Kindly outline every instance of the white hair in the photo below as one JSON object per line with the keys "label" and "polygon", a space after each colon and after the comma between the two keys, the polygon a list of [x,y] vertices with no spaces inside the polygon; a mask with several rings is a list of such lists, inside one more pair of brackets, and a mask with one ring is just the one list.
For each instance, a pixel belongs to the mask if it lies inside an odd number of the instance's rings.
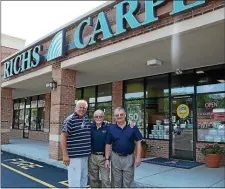
{"label": "white hair", "polygon": [[126,113],[125,109],[121,107],[117,107],[113,110],[114,114],[116,111],[122,111]]}
{"label": "white hair", "polygon": [[84,100],[78,100],[76,104],[76,107],[78,107],[82,104],[85,104],[85,108],[88,108],[88,103]]}
{"label": "white hair", "polygon": [[104,112],[101,110],[99,109],[94,112],[94,116],[98,113],[102,114],[104,117]]}

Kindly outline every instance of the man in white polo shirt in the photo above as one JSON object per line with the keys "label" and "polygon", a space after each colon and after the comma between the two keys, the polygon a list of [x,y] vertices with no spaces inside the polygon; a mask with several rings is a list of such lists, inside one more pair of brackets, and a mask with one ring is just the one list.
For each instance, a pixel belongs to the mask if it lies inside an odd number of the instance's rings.
{"label": "man in white polo shirt", "polygon": [[63,160],[64,164],[68,166],[68,177],[69,187],[86,187],[88,180],[88,157],[91,153],[91,123],[86,113],[88,106],[87,102],[84,100],[79,100],[76,105],[75,112],[69,116],[65,119],[62,127],[61,140],[61,145],[63,156]]}

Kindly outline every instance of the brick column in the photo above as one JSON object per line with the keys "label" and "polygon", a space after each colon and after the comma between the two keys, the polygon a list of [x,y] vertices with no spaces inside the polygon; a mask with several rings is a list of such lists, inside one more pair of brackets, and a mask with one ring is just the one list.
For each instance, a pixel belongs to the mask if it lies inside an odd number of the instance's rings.
{"label": "brick column", "polygon": [[60,65],[53,65],[52,75],[53,79],[58,82],[57,83],[58,85],[56,90],[51,92],[51,101],[50,122],[50,127],[49,148],[49,155],[51,159],[60,160],[62,160],[62,154],[60,144],[60,139],[61,127],[64,120],[67,116],[74,112],[75,98],[76,73],[75,71],[71,70],[64,70],[60,68]]}
{"label": "brick column", "polygon": [[9,138],[10,129],[12,128],[13,114],[13,106],[12,89],[10,88],[2,88],[1,91],[1,144],[8,144],[10,136]]}
{"label": "brick column", "polygon": [[50,128],[49,130],[50,126],[50,118],[51,102],[51,93],[46,93],[45,96],[45,113],[44,128],[44,132],[49,132]]}
{"label": "brick column", "polygon": [[[122,107],[123,105],[123,81],[116,81],[118,82],[113,82],[112,85],[112,109],[116,108],[117,107]],[[115,123],[114,117],[112,120],[113,123]]]}

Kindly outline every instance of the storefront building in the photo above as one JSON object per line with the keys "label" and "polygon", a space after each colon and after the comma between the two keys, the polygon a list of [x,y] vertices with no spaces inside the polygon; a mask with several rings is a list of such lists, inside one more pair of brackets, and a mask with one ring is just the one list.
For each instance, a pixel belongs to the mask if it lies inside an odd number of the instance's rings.
{"label": "storefront building", "polygon": [[148,156],[175,158],[203,162],[204,158],[199,151],[207,143],[216,143],[225,144],[225,75],[224,46],[224,2],[208,0],[184,1],[136,1],[109,2],[36,42],[27,48],[17,52],[2,61],[2,95],[6,100],[2,100],[2,128],[10,129],[9,133],[1,133],[5,143],[9,142],[9,137],[13,136],[49,142],[49,149],[50,158],[60,160],[61,154],[59,140],[61,124],[68,115],[73,112],[76,101],[83,98],[89,103],[88,114],[92,119],[94,111],[99,108],[105,111],[107,121],[113,122],[112,109],[118,106],[122,106],[127,110],[127,120],[134,120],[149,144]]}

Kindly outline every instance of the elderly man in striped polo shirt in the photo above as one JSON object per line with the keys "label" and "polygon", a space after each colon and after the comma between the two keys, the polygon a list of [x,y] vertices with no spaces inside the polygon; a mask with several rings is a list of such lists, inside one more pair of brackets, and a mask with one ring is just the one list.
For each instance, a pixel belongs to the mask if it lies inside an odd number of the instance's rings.
{"label": "elderly man in striped polo shirt", "polygon": [[68,166],[68,177],[69,187],[86,187],[88,180],[88,157],[91,153],[91,127],[92,125],[86,113],[88,106],[87,102],[85,100],[81,100],[76,103],[75,113],[72,114],[65,119],[63,124],[61,138],[61,145],[63,156],[63,160],[64,164]]}

